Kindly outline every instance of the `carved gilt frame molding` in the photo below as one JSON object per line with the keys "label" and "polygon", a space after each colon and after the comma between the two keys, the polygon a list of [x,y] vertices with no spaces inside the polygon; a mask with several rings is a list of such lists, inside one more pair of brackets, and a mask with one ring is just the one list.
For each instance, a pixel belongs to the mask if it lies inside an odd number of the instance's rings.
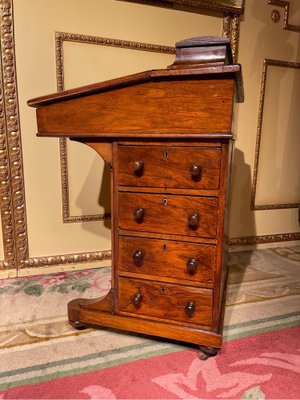
{"label": "carved gilt frame molding", "polygon": [[291,68],[300,69],[300,63],[296,63],[292,62],[269,59],[264,59],[263,66],[261,83],[260,98],[258,115],[257,130],[256,143],[255,152],[254,167],[252,187],[251,192],[251,210],[272,210],[277,209],[298,208],[300,205],[300,203],[274,204],[257,205],[255,202],[256,198],[259,163],[260,149],[261,145],[262,129],[263,117],[265,100],[265,96],[267,76],[268,66],[274,66],[286,68]]}
{"label": "carved gilt frame molding", "polygon": [[23,265],[28,256],[28,243],[24,186],[23,164],[19,110],[16,74],[14,32],[12,0],[1,0],[0,4],[1,10],[0,32],[1,38],[1,71],[0,78],[1,82],[0,113],[0,201],[4,254],[5,260],[1,262],[0,267],[5,268],[11,268],[17,265]]}
{"label": "carved gilt frame molding", "polygon": [[[290,1],[276,0],[269,0],[267,4],[271,5],[284,8],[284,22],[283,29],[295,32],[300,32],[300,26],[291,24],[290,25],[289,21]],[[279,22],[279,19],[275,21],[275,22]]]}
{"label": "carved gilt frame molding", "polygon": [[291,241],[299,241],[300,239],[300,232],[296,232],[294,233],[283,233],[267,235],[261,235],[259,236],[247,237],[231,238],[229,241],[230,246],[241,246],[252,245],[263,244],[280,242]]}
{"label": "carved gilt frame molding", "polygon": [[199,12],[203,12],[203,10],[206,10],[222,12],[230,12],[234,14],[243,14],[244,10],[244,6],[245,0],[157,0],[117,0],[120,1],[124,1],[132,3],[137,3],[147,5],[184,10],[184,8],[178,8],[181,7],[188,7],[189,11]]}

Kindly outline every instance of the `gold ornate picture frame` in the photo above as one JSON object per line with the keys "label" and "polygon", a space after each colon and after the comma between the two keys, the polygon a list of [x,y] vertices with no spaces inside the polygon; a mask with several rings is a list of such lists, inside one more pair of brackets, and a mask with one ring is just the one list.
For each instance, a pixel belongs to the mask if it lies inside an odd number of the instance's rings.
{"label": "gold ornate picture frame", "polygon": [[156,6],[171,8],[181,8],[187,7],[195,12],[203,12],[203,10],[209,10],[221,12],[228,12],[236,14],[243,14],[244,10],[244,6],[245,0],[157,0],[159,1],[151,0],[117,0],[120,1],[124,1],[134,3],[140,3],[140,4]]}
{"label": "gold ornate picture frame", "polygon": [[272,66],[275,67],[293,69],[300,69],[300,63],[278,60],[268,59],[264,59],[262,72],[261,85],[259,106],[258,115],[257,130],[255,152],[253,179],[251,191],[251,210],[271,210],[280,209],[299,208],[300,204],[299,202],[295,203],[285,203],[263,204],[257,204],[256,201],[257,183],[258,179],[260,154],[262,133],[262,129],[264,109],[265,99],[266,86],[268,74],[268,67]]}

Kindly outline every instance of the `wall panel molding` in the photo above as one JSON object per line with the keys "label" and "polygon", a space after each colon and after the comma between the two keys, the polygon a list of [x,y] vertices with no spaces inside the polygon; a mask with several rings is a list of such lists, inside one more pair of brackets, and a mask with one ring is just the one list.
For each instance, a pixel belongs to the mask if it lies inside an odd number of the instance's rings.
{"label": "wall panel molding", "polygon": [[300,63],[285,61],[269,59],[264,59],[262,73],[260,94],[260,98],[258,116],[257,129],[256,142],[255,153],[254,166],[253,179],[251,193],[251,210],[270,210],[279,209],[298,208],[300,205],[300,203],[273,204],[256,205],[256,201],[257,183],[259,171],[259,162],[261,147],[262,130],[263,118],[264,111],[266,87],[268,72],[268,66],[275,66],[285,68],[289,68],[300,69]]}
{"label": "wall panel molding", "polygon": [[45,257],[33,257],[25,261],[25,267],[37,267],[58,265],[71,264],[75,264],[82,263],[103,261],[111,259],[111,250],[105,250],[103,251],[94,252],[78,253],[61,255],[57,255]]}
{"label": "wall panel molding", "polygon": [[231,238],[229,241],[230,246],[235,246],[254,245],[259,244],[272,243],[290,241],[299,241],[300,239],[300,232],[297,232],[293,233],[284,233],[278,234],[264,235],[247,237]]}
{"label": "wall panel molding", "polygon": [[0,0],[1,16],[0,28],[1,40],[1,84],[0,117],[0,168],[1,182],[0,186],[1,206],[1,212],[3,235],[3,243],[5,259],[1,267],[10,268],[20,265],[24,265],[25,261],[28,257],[28,243],[23,169],[21,137],[16,71],[14,38],[13,5],[11,0]]}
{"label": "wall panel molding", "polygon": [[196,12],[203,12],[203,10],[208,10],[222,12],[229,12],[238,14],[242,14],[244,11],[244,6],[245,0],[157,0],[117,0],[120,1],[124,1],[132,3],[136,3],[155,6],[171,8],[177,8],[181,6],[188,7]]}
{"label": "wall panel molding", "polygon": [[[283,29],[295,32],[300,32],[300,25],[294,25],[289,23],[290,1],[276,0],[269,0],[267,4],[271,5],[284,8],[284,22]],[[276,21],[275,19],[275,22],[279,22],[279,21],[278,17]]]}

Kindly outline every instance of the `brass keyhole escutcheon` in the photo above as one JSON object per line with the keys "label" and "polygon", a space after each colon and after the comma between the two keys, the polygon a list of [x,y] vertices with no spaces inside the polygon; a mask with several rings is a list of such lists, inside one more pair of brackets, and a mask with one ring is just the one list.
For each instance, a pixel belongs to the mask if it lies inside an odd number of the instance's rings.
{"label": "brass keyhole escutcheon", "polygon": [[167,159],[168,159],[169,155],[168,151],[165,151],[164,154],[164,158]]}
{"label": "brass keyhole escutcheon", "polygon": [[162,247],[163,252],[164,251],[167,251],[167,245],[164,244]]}
{"label": "brass keyhole escutcheon", "polygon": [[162,201],[163,205],[166,206],[168,205],[168,201],[165,197]]}
{"label": "brass keyhole escutcheon", "polygon": [[162,295],[166,295],[166,290],[163,286],[161,289],[161,293]]}

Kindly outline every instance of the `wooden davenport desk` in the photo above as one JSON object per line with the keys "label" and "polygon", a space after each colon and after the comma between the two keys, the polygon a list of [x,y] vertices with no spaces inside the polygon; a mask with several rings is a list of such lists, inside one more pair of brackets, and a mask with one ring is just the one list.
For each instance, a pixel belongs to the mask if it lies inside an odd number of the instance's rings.
{"label": "wooden davenport desk", "polygon": [[105,298],[93,300],[78,299],[68,304],[69,320],[73,326],[79,328],[89,325],[106,327],[183,341],[199,345],[202,359],[217,354],[222,342],[222,328],[227,278],[226,257],[228,222],[228,196],[233,134],[232,119],[235,99],[242,102],[243,96],[240,65],[232,65],[230,44],[227,38],[201,37],[178,42],[175,63],[166,69],[148,71],[31,100],[27,104],[37,108],[38,137],[69,137],[94,148],[111,168],[112,190],[112,288]]}

